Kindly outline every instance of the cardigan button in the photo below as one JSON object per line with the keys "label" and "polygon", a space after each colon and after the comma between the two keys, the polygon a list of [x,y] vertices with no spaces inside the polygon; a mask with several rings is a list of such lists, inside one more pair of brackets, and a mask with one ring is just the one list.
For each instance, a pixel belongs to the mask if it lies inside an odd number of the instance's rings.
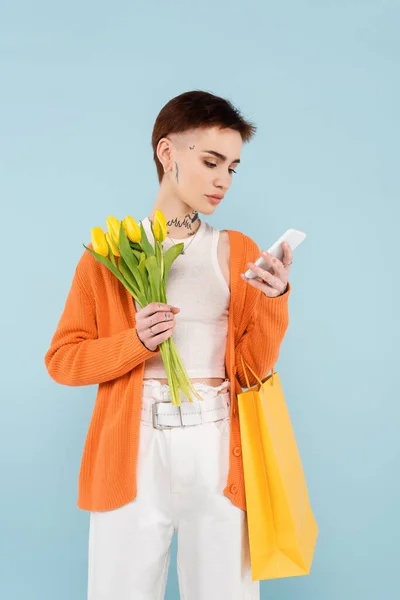
{"label": "cardigan button", "polygon": [[232,484],[230,487],[230,491],[234,494],[236,494],[238,490],[238,488],[236,484]]}
{"label": "cardigan button", "polygon": [[241,456],[242,452],[240,447],[238,446],[236,447],[234,447],[233,452],[234,456],[239,457]]}

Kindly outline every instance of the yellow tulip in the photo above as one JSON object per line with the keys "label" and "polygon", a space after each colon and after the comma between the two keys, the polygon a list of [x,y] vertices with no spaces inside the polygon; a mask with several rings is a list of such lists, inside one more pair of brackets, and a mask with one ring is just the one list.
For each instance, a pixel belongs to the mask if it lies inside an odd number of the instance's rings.
{"label": "yellow tulip", "polygon": [[113,255],[119,257],[120,255],[120,253],[116,245],[115,245],[111,235],[110,236],[109,232],[106,232],[105,237],[110,245]]}
{"label": "yellow tulip", "polygon": [[154,236],[157,241],[162,242],[166,239],[167,235],[167,226],[166,219],[164,215],[160,210],[156,210],[153,225]]}
{"label": "yellow tulip", "polygon": [[131,242],[139,243],[141,240],[141,230],[139,226],[135,220],[131,216],[127,216],[122,222],[123,227],[127,236]]}
{"label": "yellow tulip", "polygon": [[119,220],[115,217],[113,216],[109,216],[106,220],[107,227],[111,238],[113,239],[115,245],[119,246],[119,233],[121,224]]}
{"label": "yellow tulip", "polygon": [[103,229],[100,227],[96,227],[91,229],[91,238],[93,250],[97,253],[104,257],[108,256],[109,251],[105,235]]}

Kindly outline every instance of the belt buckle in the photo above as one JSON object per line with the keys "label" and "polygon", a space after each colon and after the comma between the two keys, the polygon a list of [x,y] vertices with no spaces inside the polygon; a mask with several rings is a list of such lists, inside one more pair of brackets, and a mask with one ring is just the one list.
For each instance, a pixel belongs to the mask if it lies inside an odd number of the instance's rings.
{"label": "belt buckle", "polygon": [[[174,426],[170,425],[159,425],[157,420],[158,414],[155,413],[154,408],[157,405],[161,403],[162,402],[155,402],[151,404],[152,416],[152,420],[153,428],[160,430],[170,429]],[[183,424],[182,415],[182,405],[176,405],[179,409],[179,413],[181,422],[181,426],[186,426]]]}

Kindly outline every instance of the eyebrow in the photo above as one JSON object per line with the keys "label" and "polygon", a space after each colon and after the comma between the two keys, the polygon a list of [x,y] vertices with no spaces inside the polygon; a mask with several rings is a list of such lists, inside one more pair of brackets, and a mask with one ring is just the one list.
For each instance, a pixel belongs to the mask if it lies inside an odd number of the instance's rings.
{"label": "eyebrow", "polygon": [[[202,151],[211,154],[215,156],[223,161],[226,161],[227,159],[228,158],[224,155],[218,152],[210,150],[204,150]],[[239,163],[241,162],[240,159],[235,159],[237,160],[232,161],[232,163]]]}

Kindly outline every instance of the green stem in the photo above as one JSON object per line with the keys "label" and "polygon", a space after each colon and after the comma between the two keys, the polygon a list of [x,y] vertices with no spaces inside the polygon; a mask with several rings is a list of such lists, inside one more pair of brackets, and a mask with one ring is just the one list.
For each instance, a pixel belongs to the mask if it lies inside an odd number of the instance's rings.
{"label": "green stem", "polygon": [[[201,401],[202,398],[195,389],[188,375],[172,336],[160,345],[160,352],[165,343],[166,345],[162,355],[164,365],[166,370],[172,398],[172,404],[181,405],[179,390],[181,389],[189,401],[193,403],[192,394]],[[167,304],[165,275],[164,266],[164,256],[160,242],[155,241],[158,247],[159,251],[161,275],[160,278],[160,301]]]}
{"label": "green stem", "polygon": [[192,393],[197,399],[201,400],[203,399],[194,387],[188,375],[174,341],[172,340],[173,347],[172,354],[174,360],[175,368],[180,386],[186,397],[188,398],[189,402],[193,402],[191,395]]}
{"label": "green stem", "polygon": [[159,346],[167,376],[168,383],[170,390],[172,400],[172,404],[180,405],[179,387],[177,375],[174,366],[173,352],[171,350],[170,342],[171,338],[169,338]]}

